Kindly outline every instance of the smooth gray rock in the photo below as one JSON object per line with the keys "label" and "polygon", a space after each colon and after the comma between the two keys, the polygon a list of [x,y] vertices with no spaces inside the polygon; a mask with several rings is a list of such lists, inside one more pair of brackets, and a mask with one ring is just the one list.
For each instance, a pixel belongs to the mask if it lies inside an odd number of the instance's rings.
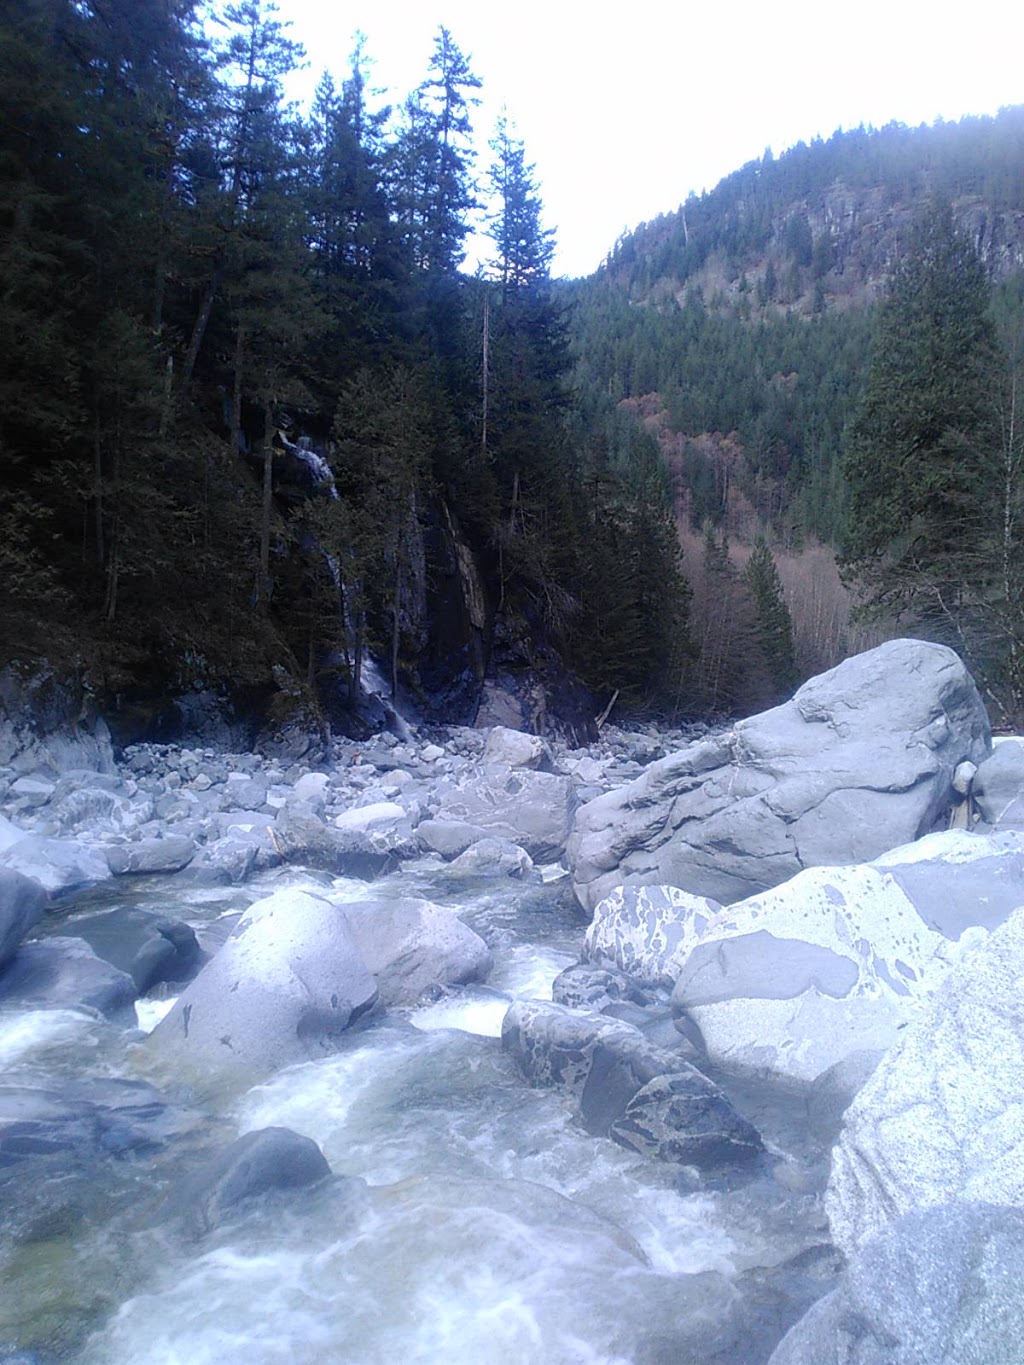
{"label": "smooth gray rock", "polygon": [[523,848],[508,839],[487,837],[475,842],[449,864],[449,871],[456,874],[475,876],[524,878],[533,873],[539,878],[540,874],[536,873],[533,861]]}
{"label": "smooth gray rock", "polygon": [[294,1062],[324,1055],[347,1027],[377,1002],[377,986],[356,945],[344,912],[328,902],[302,891],[286,889],[252,905],[221,950],[186,989],[147,1040],[146,1046],[156,1057],[167,1056],[191,1074],[235,1076],[243,1083]]}
{"label": "smooth gray rock", "polygon": [[470,846],[486,836],[485,830],[480,825],[471,825],[461,821],[428,819],[420,822],[416,830],[417,837],[425,850],[439,853],[445,859],[453,859],[467,850]]}
{"label": "smooth gray rock", "polygon": [[42,836],[25,836],[0,853],[0,863],[40,883],[50,895],[56,896],[107,880],[111,875],[107,860],[102,850],[76,841],[49,838]]}
{"label": "smooth gray rock", "polygon": [[347,922],[355,945],[372,976],[376,977],[382,1005],[411,1005],[448,985],[485,980],[493,961],[486,943],[450,910],[425,900],[405,898],[392,901],[360,901],[343,904],[340,908]]}
{"label": "smooth gray rock", "polygon": [[728,733],[699,741],[651,765],[638,779],[581,807],[567,849],[578,899],[590,911],[617,886],[670,885],[729,904],[778,884],[807,867],[869,860],[932,829],[951,809],[953,772],[964,759],[980,763],[988,753],[990,734],[986,712],[966,668],[950,649],[917,640],[897,640],[855,657],[803,685],[787,704],[743,721]]}
{"label": "smooth gray rock", "polygon": [[960,962],[928,1001],[916,1022],[907,1028],[846,1111],[841,1135],[834,1150],[825,1203],[834,1241],[848,1253],[903,1212],[963,1199],[1024,1207],[1024,1105],[1021,1088],[1024,1060],[1024,910],[1019,910]]}
{"label": "smooth gray rock", "polygon": [[88,943],[96,954],[115,967],[131,976],[138,994],[143,995],[159,982],[183,981],[194,975],[203,960],[196,934],[187,924],[138,908],[118,907],[100,914],[75,917],[73,924],[76,934]]}
{"label": "smooth gray rock", "polygon": [[1006,739],[996,744],[991,754],[979,765],[971,786],[971,796],[983,820],[994,827],[1024,829],[1024,742],[1018,739]]}
{"label": "smooth gray rock", "polygon": [[763,1149],[755,1128],[737,1115],[718,1087],[677,1053],[651,1044],[632,1024],[600,1014],[534,1001],[517,1001],[510,1008],[503,1021],[502,1042],[528,1080],[537,1085],[554,1085],[566,1090],[578,1106],[580,1117],[587,1130],[649,1155],[706,1169],[746,1162]]}
{"label": "smooth gray rock", "polygon": [[769,1365],[823,1365],[824,1361],[866,1365],[1019,1365],[1024,1355],[1024,1297],[1019,1290],[1024,1276],[1024,1212],[980,1203],[960,1203],[906,1214],[857,1251],[835,1290],[824,1297],[788,1332],[770,1358]]}
{"label": "smooth gray rock", "polygon": [[319,1146],[309,1138],[282,1127],[270,1127],[246,1133],[211,1160],[175,1196],[175,1204],[185,1204],[187,1220],[196,1233],[206,1233],[228,1220],[242,1205],[271,1191],[303,1189],[317,1184],[331,1177],[331,1169]]}
{"label": "smooth gray rock", "polygon": [[554,862],[563,852],[571,827],[576,804],[575,787],[568,777],[493,764],[457,782],[441,782],[438,787],[439,807],[435,817],[440,820],[456,821],[477,826],[487,835],[504,838],[523,847],[536,863]]}
{"label": "smooth gray rock", "polygon": [[528,733],[501,725],[495,725],[487,735],[481,762],[488,764],[504,764],[512,768],[522,768],[551,772],[554,767],[553,755],[547,742],[540,736]]}
{"label": "smooth gray rock", "polygon": [[63,1009],[88,1008],[109,1016],[130,1007],[138,994],[131,976],[103,960],[80,938],[53,936],[40,941],[23,944],[0,972],[0,1001],[9,1001],[42,1009]]}
{"label": "smooth gray rock", "polygon": [[163,838],[144,839],[134,843],[108,846],[105,851],[108,864],[112,873],[118,876],[129,874],[151,874],[176,872],[189,865],[196,853],[196,843],[190,838],[179,835],[169,835]]}
{"label": "smooth gray rock", "polygon": [[328,826],[307,806],[299,803],[282,807],[272,828],[271,837],[276,850],[285,861],[325,870],[337,875],[371,880],[395,868],[402,857],[415,855],[420,846],[397,831],[339,830]]}
{"label": "smooth gray rock", "polygon": [[43,887],[37,882],[9,868],[0,867],[0,970],[11,959],[24,937],[44,914],[49,898]]}

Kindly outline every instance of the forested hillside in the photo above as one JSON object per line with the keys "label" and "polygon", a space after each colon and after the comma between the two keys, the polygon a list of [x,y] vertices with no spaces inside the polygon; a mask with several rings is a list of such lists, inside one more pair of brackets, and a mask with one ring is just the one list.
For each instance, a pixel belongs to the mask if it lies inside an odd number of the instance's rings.
{"label": "forested hillside", "polygon": [[[580,383],[610,397],[657,441],[674,480],[677,518],[694,592],[695,687],[710,705],[746,707],[764,693],[747,666],[758,615],[742,585],[742,569],[759,536],[768,539],[793,617],[798,670],[805,675],[876,637],[849,623],[850,596],[835,570],[835,552],[849,551],[851,565],[862,528],[851,514],[849,470],[845,462],[851,424],[864,398],[880,311],[894,274],[917,244],[920,225],[950,210],[953,228],[983,272],[986,310],[995,331],[987,365],[993,423],[985,439],[993,462],[1003,470],[1019,461],[1019,427],[1009,416],[1020,375],[1024,253],[1024,108],[1010,108],[996,116],[918,128],[857,129],[755,161],[725,179],[715,189],[623,237],[595,277],[577,284],[573,334]],[[926,625],[891,596],[871,629],[940,630],[936,620]],[[1002,519],[1006,479],[993,473],[980,501]],[[864,586],[848,566],[847,585]],[[885,468],[882,450],[870,455]]]}
{"label": "forested hillside", "polygon": [[[680,697],[686,598],[658,453],[603,400],[583,411],[572,393],[564,302],[550,283],[551,240],[525,150],[509,123],[495,129],[490,166],[475,165],[469,138],[478,80],[450,33],[441,29],[423,82],[398,107],[380,108],[368,97],[363,53],[333,62],[345,79],[324,76],[308,117],[284,103],[281,83],[302,56],[265,0],[240,0],[201,24],[191,0],[12,0],[0,13],[0,572],[4,660],[79,670],[108,709],[196,686],[221,688],[274,716],[291,707],[342,723],[368,651],[436,717],[471,719],[489,665],[592,689],[642,703]],[[484,215],[493,249],[487,269],[474,279],[461,270],[469,227]]]}

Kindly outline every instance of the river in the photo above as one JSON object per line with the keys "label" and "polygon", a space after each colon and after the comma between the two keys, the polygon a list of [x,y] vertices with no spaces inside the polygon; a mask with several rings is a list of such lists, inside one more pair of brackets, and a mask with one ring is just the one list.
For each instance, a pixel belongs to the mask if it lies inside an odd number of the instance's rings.
{"label": "river", "polygon": [[[272,890],[298,884],[349,900],[371,894],[422,895],[453,908],[493,949],[494,968],[486,986],[461,987],[414,1009],[392,1010],[345,1034],[335,1055],[280,1071],[248,1091],[186,1089],[179,1077],[155,1073],[138,1029],[81,1011],[5,1007],[0,1014],[0,1065],[5,1086],[47,1086],[119,1079],[154,1081],[193,1117],[171,1141],[125,1152],[42,1154],[0,1170],[0,1360],[80,1361],[90,1365],[285,1365],[430,1363],[434,1365],[757,1365],[811,1300],[827,1290],[835,1268],[819,1203],[824,1156],[804,1134],[798,1098],[735,1087],[736,1104],[762,1129],[771,1157],[757,1175],[708,1187],[691,1171],[641,1156],[583,1131],[563,1093],[528,1087],[500,1045],[501,1020],[513,998],[549,998],[554,977],[578,958],[585,927],[564,879],[530,886],[506,880],[455,882],[433,867],[411,865],[372,886],[286,869],[235,888],[189,889],[170,877],[123,882],[62,901],[44,931],[73,935],[75,915],[121,904],[139,905],[187,921],[210,947],[225,936],[238,912]],[[241,1133],[281,1125],[316,1140],[335,1173],[331,1183],[256,1200],[214,1231],[200,1237],[180,1217],[190,1170]],[[142,1001],[138,1017],[150,1027],[164,1005]]]}

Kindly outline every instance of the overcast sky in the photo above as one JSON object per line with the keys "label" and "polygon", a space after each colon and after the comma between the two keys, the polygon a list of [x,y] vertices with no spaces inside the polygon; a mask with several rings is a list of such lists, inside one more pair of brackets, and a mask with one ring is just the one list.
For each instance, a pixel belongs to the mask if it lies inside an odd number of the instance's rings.
{"label": "overcast sky", "polygon": [[822,0],[704,0],[659,4],[621,2],[605,11],[570,0],[516,0],[506,5],[468,0],[278,0],[279,11],[311,58],[307,82],[313,84],[325,67],[343,78],[357,29],[364,33],[374,81],[398,104],[424,77],[438,26],[444,23],[484,84],[474,119],[481,145],[481,172],[497,112],[506,104],[540,179],[546,223],[557,231],[556,274],[585,275],[597,267],[623,231],[679,205],[690,192],[708,188],[770,146],[776,154],[799,141],[861,124],[918,123],[997,111],[1003,105],[1024,102],[1024,6],[1017,1],[976,9],[942,0],[869,0],[829,5]]}

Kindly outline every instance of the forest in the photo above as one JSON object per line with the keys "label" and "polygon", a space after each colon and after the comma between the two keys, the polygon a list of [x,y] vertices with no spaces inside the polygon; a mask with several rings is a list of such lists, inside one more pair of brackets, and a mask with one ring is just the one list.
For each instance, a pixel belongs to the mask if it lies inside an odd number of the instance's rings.
{"label": "forest", "polygon": [[[471,720],[482,676],[498,651],[512,665],[643,705],[678,695],[686,610],[666,476],[655,449],[604,400],[583,409],[573,391],[565,301],[550,280],[552,245],[530,163],[509,119],[494,129],[488,166],[475,166],[469,133],[479,81],[451,34],[441,28],[423,81],[399,106],[378,108],[368,96],[365,57],[358,46],[339,84],[325,74],[307,114],[285,102],[282,82],[303,56],[265,0],[227,5],[203,25],[191,0],[17,0],[0,14],[0,442],[3,663],[40,660],[79,671],[108,706],[199,686],[221,688],[253,708],[295,708],[340,724],[370,654],[435,718]],[[475,277],[462,270],[469,228],[483,220],[493,252]]]}
{"label": "forest", "polygon": [[[283,83],[303,57],[267,0],[241,0],[208,14],[190,0],[13,0],[0,14],[0,666],[73,672],[109,714],[142,708],[141,738],[160,698],[210,688],[256,714],[349,728],[368,659],[433,720],[472,721],[488,673],[520,677],[561,703],[541,708],[537,724],[556,723],[559,707],[595,714],[613,698],[621,711],[693,719],[756,710],[861,643],[903,628],[947,639],[967,654],[1007,719],[1022,709],[1017,623],[1021,430],[1015,407],[1024,311],[1024,110],[921,128],[856,129],[751,162],[710,192],[624,237],[590,280],[552,281],[553,240],[526,147],[503,116],[479,165],[471,139],[479,80],[451,33],[441,28],[419,87],[389,107],[373,96],[361,45],[322,79],[306,112],[286,102]],[[921,225],[940,220],[965,251],[945,255],[946,286],[976,320],[970,400],[948,406],[946,432],[896,429],[907,394],[884,393],[900,327],[913,324],[921,345],[905,362],[923,384],[960,385],[924,319],[898,314],[900,262],[928,255]],[[904,544],[872,502],[872,472],[903,465],[922,439],[937,459],[915,464],[921,487],[903,494],[927,534]],[[466,267],[466,241],[482,224],[491,250],[474,274]],[[922,489],[947,500],[940,550]],[[891,568],[915,561],[918,590],[893,590]],[[967,462],[975,474],[947,488],[936,471]],[[969,547],[949,529],[971,507]]]}
{"label": "forest", "polygon": [[[802,678],[889,634],[916,633],[951,644],[968,658],[999,724],[1022,715],[1019,602],[1022,434],[1016,406],[1024,358],[1024,108],[916,128],[853,129],[748,164],[707,193],[621,238],[596,276],[575,283],[574,343],[585,380],[609,394],[656,440],[673,478],[675,508],[691,586],[692,688],[714,708],[748,710],[765,700],[764,651],[750,651],[765,617],[742,580],[755,545],[768,542],[791,618],[795,672]],[[903,490],[889,505],[885,535],[877,528],[871,490]],[[919,566],[919,592],[907,592],[908,545],[928,550]],[[946,501],[944,548],[929,524]],[[889,395],[887,421],[876,420],[880,392]],[[932,234],[941,223],[945,250]]]}

